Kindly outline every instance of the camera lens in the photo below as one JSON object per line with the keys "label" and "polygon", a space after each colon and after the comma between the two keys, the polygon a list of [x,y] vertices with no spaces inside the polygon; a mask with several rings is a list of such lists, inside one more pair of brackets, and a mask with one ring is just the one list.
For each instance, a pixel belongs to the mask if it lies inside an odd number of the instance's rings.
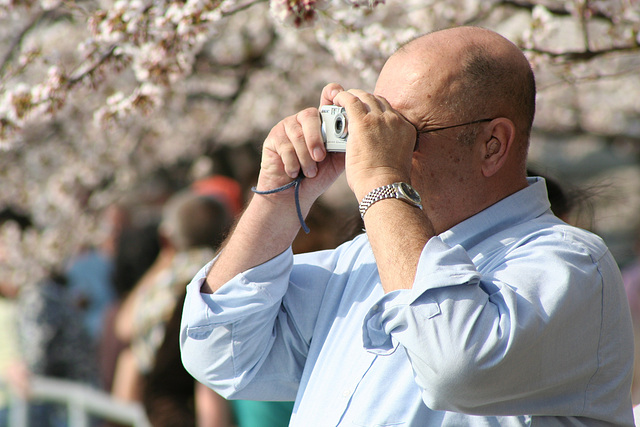
{"label": "camera lens", "polygon": [[344,115],[340,114],[336,116],[334,123],[334,131],[336,136],[340,138],[342,138],[346,137],[347,132],[346,127],[346,119]]}

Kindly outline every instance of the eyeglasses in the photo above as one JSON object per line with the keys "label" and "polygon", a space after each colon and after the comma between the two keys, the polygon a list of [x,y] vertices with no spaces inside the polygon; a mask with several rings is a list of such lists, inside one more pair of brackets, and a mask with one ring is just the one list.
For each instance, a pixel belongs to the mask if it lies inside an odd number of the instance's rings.
{"label": "eyeglasses", "polygon": [[449,129],[459,127],[485,122],[488,122],[494,120],[494,118],[486,118],[484,119],[474,120],[474,121],[453,125],[435,128],[423,130],[418,130],[416,126],[416,139],[414,147],[415,152],[418,148],[419,139],[421,134]]}
{"label": "eyeglasses", "polygon": [[465,123],[448,126],[429,129],[423,130],[417,130],[418,135],[419,134],[427,133],[449,129],[479,123],[492,121],[495,118],[487,118],[483,119],[480,119]]}

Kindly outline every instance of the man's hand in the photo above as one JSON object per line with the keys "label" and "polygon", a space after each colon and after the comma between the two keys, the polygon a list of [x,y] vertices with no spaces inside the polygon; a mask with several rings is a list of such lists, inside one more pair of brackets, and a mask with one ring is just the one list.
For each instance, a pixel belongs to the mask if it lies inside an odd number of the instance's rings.
{"label": "man's hand", "polygon": [[410,182],[412,156],[415,143],[416,133],[414,126],[410,123],[399,113],[393,109],[386,99],[358,90],[351,90],[344,92],[340,92],[334,99],[335,103],[345,108],[347,113],[349,132],[346,157],[346,171],[348,183],[359,201],[372,189],[399,181]]}
{"label": "man's hand", "polygon": [[[322,139],[320,114],[318,108],[308,108],[294,115],[287,117],[277,124],[270,132],[263,145],[261,169],[258,181],[257,189],[261,191],[270,190],[286,184],[301,174],[308,178],[313,178],[303,182],[301,190],[301,201],[306,201],[306,205],[310,205],[334,182],[344,169],[344,155],[339,153],[327,153]],[[333,97],[344,89],[336,84],[330,84],[325,87],[322,93],[320,105],[330,105],[333,101]]]}
{"label": "man's hand", "polygon": [[[264,143],[260,172],[257,185],[258,192],[272,190],[287,184],[303,173],[308,178],[301,181],[299,191],[300,205],[303,215],[306,215],[314,202],[337,178],[344,170],[344,153],[327,153],[322,140],[320,116],[317,108],[309,108],[286,118],[277,124],[270,132]],[[284,251],[291,245],[299,230],[300,225],[295,206],[293,189],[277,193],[254,196],[225,244],[221,253],[208,275],[206,284],[201,288],[202,292],[212,293],[237,274],[271,259]],[[332,104],[335,96],[343,90],[338,84],[330,84],[323,89],[320,105]]]}

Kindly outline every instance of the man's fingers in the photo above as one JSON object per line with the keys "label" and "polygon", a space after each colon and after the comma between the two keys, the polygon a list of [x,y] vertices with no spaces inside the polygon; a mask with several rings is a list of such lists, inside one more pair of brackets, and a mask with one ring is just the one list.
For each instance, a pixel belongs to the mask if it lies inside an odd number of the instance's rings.
{"label": "man's fingers", "polygon": [[335,104],[345,108],[347,110],[348,116],[355,114],[359,115],[363,115],[367,114],[370,110],[366,104],[350,91],[341,91],[334,99]]}
{"label": "man's fingers", "polygon": [[317,162],[323,161],[326,155],[320,129],[320,116],[318,110],[314,108],[309,108],[286,118],[276,127],[270,135],[269,145],[280,156],[285,173],[292,178],[298,177],[301,169],[304,175],[311,178],[316,177],[318,170]]}
{"label": "man's fingers", "polygon": [[309,145],[312,145],[310,141],[313,137],[313,131],[314,127],[319,128],[320,120],[316,109],[306,109],[285,121],[285,131],[289,141],[294,150],[299,165],[302,169],[303,174],[308,177],[314,177],[317,173],[317,166],[315,160],[312,158]]}
{"label": "man's fingers", "polygon": [[[299,175],[300,165],[293,145],[289,140],[289,134],[296,134],[293,130],[286,131],[287,126],[291,127],[296,125],[293,123],[286,125],[290,118],[286,118],[274,127],[265,141],[265,149],[274,153],[279,159],[285,174],[291,178],[295,178]],[[268,169],[277,164],[277,160],[274,164],[275,158],[272,156],[265,157],[263,154],[263,160],[262,169]],[[266,163],[265,162],[266,159],[274,159]]]}
{"label": "man's fingers", "polygon": [[341,92],[345,89],[340,85],[336,83],[329,83],[323,88],[320,101],[320,106],[325,105],[334,105],[334,98]]}
{"label": "man's fingers", "polygon": [[354,89],[347,91],[343,91],[336,95],[334,99],[335,104],[344,107],[351,115],[356,114],[360,116],[364,116],[369,113],[381,114],[392,109],[386,101],[374,95],[362,90]]}
{"label": "man's fingers", "polygon": [[[310,108],[298,113],[298,117],[303,129],[308,152],[314,162],[321,162],[326,156],[326,151],[325,149],[321,131],[321,119],[319,111],[312,108]],[[305,174],[306,176],[311,177],[311,176]]]}
{"label": "man's fingers", "polygon": [[361,102],[368,112],[381,113],[385,112],[390,106],[379,97],[370,93],[359,89],[352,89],[347,92],[353,95]]}

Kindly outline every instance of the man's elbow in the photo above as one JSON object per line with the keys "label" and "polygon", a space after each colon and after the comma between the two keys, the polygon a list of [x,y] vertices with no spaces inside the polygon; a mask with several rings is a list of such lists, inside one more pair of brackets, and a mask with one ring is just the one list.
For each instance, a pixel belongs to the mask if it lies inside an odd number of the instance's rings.
{"label": "man's elbow", "polygon": [[213,370],[215,367],[208,363],[207,359],[197,355],[198,354],[187,350],[188,346],[187,349],[182,349],[181,356],[182,363],[186,371],[198,382],[213,390],[218,394],[226,399],[232,398],[236,391],[232,384],[233,381],[225,381],[215,374]]}
{"label": "man's elbow", "polygon": [[420,367],[413,363],[416,372],[423,372],[415,378],[422,390],[422,399],[429,408],[435,410],[450,411],[468,413],[479,413],[491,398],[491,391],[492,377],[491,369],[479,366],[470,359],[463,357],[457,357],[439,361],[437,365],[425,366]]}

